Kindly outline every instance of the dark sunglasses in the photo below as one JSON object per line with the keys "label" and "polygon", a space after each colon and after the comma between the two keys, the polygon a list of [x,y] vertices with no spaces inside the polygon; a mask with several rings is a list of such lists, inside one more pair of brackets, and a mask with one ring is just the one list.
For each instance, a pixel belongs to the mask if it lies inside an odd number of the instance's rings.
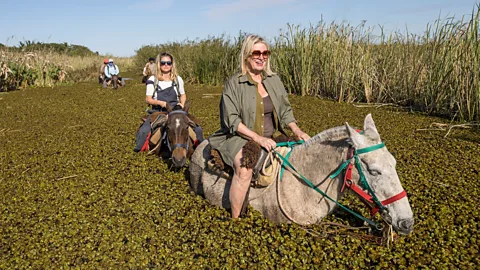
{"label": "dark sunglasses", "polygon": [[256,50],[251,53],[252,58],[257,59],[261,57],[259,56],[263,55],[264,58],[268,58],[270,56],[271,52],[272,51],[267,50],[262,52],[258,50]]}
{"label": "dark sunglasses", "polygon": [[172,61],[162,61],[160,62],[161,66],[166,65],[171,66],[172,65]]}

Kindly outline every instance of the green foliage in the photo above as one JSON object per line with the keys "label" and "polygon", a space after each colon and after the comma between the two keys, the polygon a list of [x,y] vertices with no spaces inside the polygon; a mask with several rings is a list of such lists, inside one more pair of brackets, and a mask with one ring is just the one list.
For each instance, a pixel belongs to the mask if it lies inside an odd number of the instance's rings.
{"label": "green foliage", "polygon": [[96,53],[90,50],[88,47],[80,45],[68,44],[67,42],[61,43],[51,43],[37,42],[28,40],[26,41],[20,41],[18,47],[11,47],[11,49],[15,49],[24,52],[48,51],[65,54],[69,56],[89,56],[96,55]]}
{"label": "green foliage", "polygon": [[0,73],[0,92],[15,90],[21,87],[42,86],[49,86],[66,80],[66,74],[63,68],[59,65],[52,63],[45,63],[41,66],[37,65],[30,65],[26,62],[7,62],[9,63],[0,62],[0,66],[3,66],[3,70]]}
{"label": "green foliage", "polygon": [[[350,231],[337,227],[318,225],[303,228],[296,225],[275,225],[252,210],[245,219],[231,220],[228,211],[214,207],[202,198],[190,192],[186,178],[187,170],[172,171],[167,163],[154,157],[133,152],[135,132],[144,109],[145,89],[138,76],[137,83],[115,91],[102,88],[93,82],[49,88],[11,92],[0,97],[0,163],[3,167],[0,171],[0,269],[32,268],[139,269],[207,268],[286,269],[310,268],[315,269],[475,269],[478,263],[480,211],[477,206],[480,195],[479,172],[480,133],[472,130],[455,130],[445,139],[443,133],[415,131],[441,119],[412,114],[398,110],[359,108],[346,104],[308,97],[289,96],[300,127],[311,135],[346,122],[361,128],[366,114],[371,112],[381,135],[389,150],[397,159],[397,171],[414,212],[415,226],[412,234],[400,237],[388,248],[370,241],[372,236],[363,231]],[[191,113],[200,118],[207,137],[218,128],[218,107],[221,88],[186,84],[186,93],[192,102]],[[353,226],[358,221],[339,211],[324,220]],[[349,195],[342,202],[364,214],[368,212],[354,196]]]}

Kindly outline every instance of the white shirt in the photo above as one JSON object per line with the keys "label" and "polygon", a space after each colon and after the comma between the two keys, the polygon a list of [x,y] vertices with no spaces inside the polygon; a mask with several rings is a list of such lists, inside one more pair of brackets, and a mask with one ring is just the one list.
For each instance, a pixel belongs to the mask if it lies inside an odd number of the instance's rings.
{"label": "white shirt", "polygon": [[[179,85],[174,87],[178,98],[178,94],[183,95],[185,94],[184,86],[184,82],[182,78],[179,76],[177,76],[177,84]],[[155,85],[150,83],[146,85],[146,95],[149,96],[153,96],[154,91],[156,90],[156,86]],[[158,81],[157,84],[162,90],[168,88],[173,85],[171,81]],[[154,82],[155,82],[155,78],[156,77],[152,76],[147,80]]]}

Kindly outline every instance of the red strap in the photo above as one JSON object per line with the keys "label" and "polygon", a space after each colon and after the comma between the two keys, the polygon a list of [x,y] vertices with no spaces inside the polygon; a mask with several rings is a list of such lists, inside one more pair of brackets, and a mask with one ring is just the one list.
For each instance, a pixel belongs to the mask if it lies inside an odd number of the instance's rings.
{"label": "red strap", "polygon": [[[381,202],[383,206],[390,204],[399,200],[407,196],[407,194],[405,190],[403,190],[403,191],[396,195],[385,200]],[[371,215],[373,216],[380,210],[378,206],[375,206],[371,211]]]}
{"label": "red strap", "polygon": [[396,195],[381,202],[383,206],[384,205],[387,205],[392,203],[403,198],[407,195],[405,190],[403,190],[403,191]]}
{"label": "red strap", "polygon": [[351,178],[352,180],[352,173],[353,165],[350,163],[347,167],[345,172],[343,185],[341,191],[342,193],[344,190],[344,189],[346,185],[349,189],[351,187],[352,183]]}
{"label": "red strap", "polygon": [[148,133],[146,140],[140,151],[141,152],[148,151],[149,149],[149,141],[151,134],[152,133]]}
{"label": "red strap", "polygon": [[[367,203],[375,204],[372,199],[372,196],[367,193],[360,187],[353,183],[352,178],[353,164],[351,163],[347,166],[344,177],[344,182],[340,192],[344,191],[345,187],[351,188],[357,195],[364,199],[363,201],[367,206],[372,208],[371,211],[371,215],[373,216],[381,209],[377,206],[371,207],[373,206]],[[381,202],[383,206],[390,204],[403,198],[407,195],[405,189],[403,191],[396,195]],[[347,154],[347,160],[353,158],[354,150],[356,150],[352,147],[349,147]],[[358,129],[357,132],[361,132]]]}
{"label": "red strap", "polygon": [[[344,176],[344,180],[341,192],[343,192],[345,187],[346,186],[350,188],[353,181],[352,180],[352,175],[353,165],[351,162],[347,167]],[[354,150],[354,148],[353,147],[349,147],[347,154],[347,160],[353,158]]]}
{"label": "red strap", "polygon": [[356,193],[362,198],[368,202],[373,203],[372,196],[371,196],[367,193],[361,188],[355,184],[352,184],[351,187],[352,190]]}

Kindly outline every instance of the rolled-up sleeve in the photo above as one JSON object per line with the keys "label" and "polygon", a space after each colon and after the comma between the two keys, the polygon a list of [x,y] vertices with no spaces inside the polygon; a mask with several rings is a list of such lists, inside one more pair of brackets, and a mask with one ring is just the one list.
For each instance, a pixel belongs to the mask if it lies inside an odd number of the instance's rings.
{"label": "rolled-up sleeve", "polygon": [[294,117],[292,108],[288,98],[288,95],[286,91],[282,82],[278,78],[278,82],[281,87],[280,91],[281,93],[282,98],[281,105],[280,121],[283,128],[286,128],[289,123],[296,122],[296,121]]}
{"label": "rolled-up sleeve", "polygon": [[230,80],[225,83],[225,86],[222,95],[221,107],[221,111],[222,115],[221,116],[224,126],[229,129],[230,133],[234,134],[237,132],[239,124],[242,122],[240,110],[239,106],[240,102],[238,99],[238,94],[236,90],[237,85],[235,84],[235,80]]}

